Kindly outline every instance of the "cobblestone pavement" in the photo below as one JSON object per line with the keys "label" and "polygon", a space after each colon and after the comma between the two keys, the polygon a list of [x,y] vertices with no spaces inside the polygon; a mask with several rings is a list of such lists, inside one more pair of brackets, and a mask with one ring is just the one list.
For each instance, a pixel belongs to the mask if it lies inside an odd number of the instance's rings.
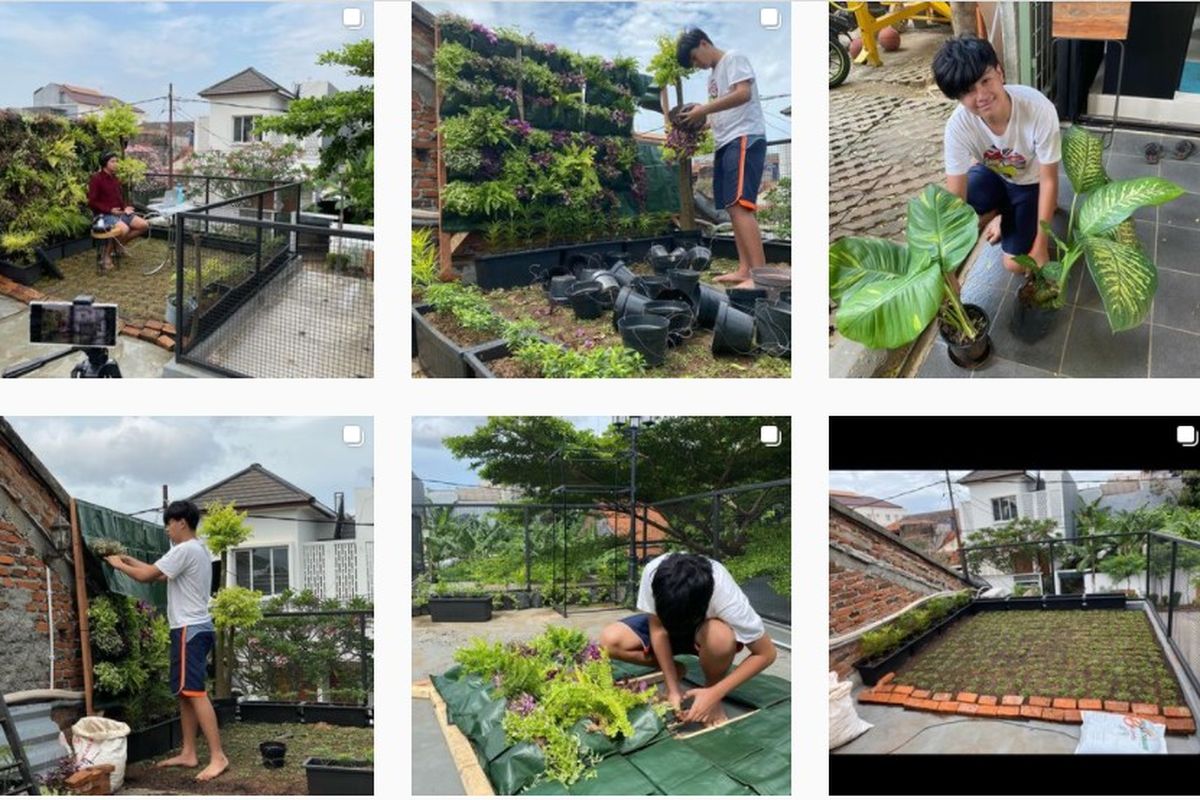
{"label": "cobblestone pavement", "polygon": [[830,91],[830,242],[847,235],[866,235],[903,239],[907,201],[927,184],[944,180],[942,143],[944,123],[956,106],[933,86],[929,66],[936,50],[949,34],[948,27],[929,31],[905,31],[900,51],[883,54],[884,66],[854,65],[846,83]]}

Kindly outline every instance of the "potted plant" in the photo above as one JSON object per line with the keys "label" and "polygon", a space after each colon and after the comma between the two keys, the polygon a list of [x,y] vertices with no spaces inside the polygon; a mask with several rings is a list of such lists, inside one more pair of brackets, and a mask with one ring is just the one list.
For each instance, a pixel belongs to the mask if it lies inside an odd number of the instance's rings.
{"label": "potted plant", "polygon": [[[1165,204],[1185,193],[1183,187],[1160,177],[1142,177],[1112,182],[1103,168],[1103,145],[1100,138],[1081,128],[1071,127],[1062,138],[1063,163],[1074,192],[1064,241],[1044,222],[1042,230],[1056,242],[1057,258],[1040,266],[1029,255],[1017,256],[1016,261],[1029,272],[1020,290],[1011,323],[1013,333],[1025,341],[1036,341],[1047,334],[1066,299],[1064,289],[1069,283],[1071,268],[1084,257],[1114,333],[1137,327],[1149,311],[1157,286],[1157,269],[1141,247],[1131,215],[1140,208]],[[1076,218],[1076,206],[1080,197],[1084,198]]]}
{"label": "potted plant", "polygon": [[477,584],[471,583],[448,583],[434,585],[431,589],[429,601],[432,622],[474,622],[489,621],[492,617],[492,597]]}
{"label": "potted plant", "polygon": [[306,774],[309,795],[328,796],[332,795],[351,796],[365,795],[369,796],[374,794],[373,772],[373,763],[369,761],[349,759],[336,759],[309,757],[303,763]]}
{"label": "potted plant", "polygon": [[978,215],[968,204],[940,186],[930,185],[909,202],[905,244],[869,237],[845,237],[831,245],[829,259],[831,299],[839,305],[835,323],[840,334],[874,349],[893,349],[914,341],[936,317],[940,334],[949,348],[951,359],[962,368],[975,368],[990,355],[989,317],[981,307],[962,303],[950,277],[972,250],[978,238]]}

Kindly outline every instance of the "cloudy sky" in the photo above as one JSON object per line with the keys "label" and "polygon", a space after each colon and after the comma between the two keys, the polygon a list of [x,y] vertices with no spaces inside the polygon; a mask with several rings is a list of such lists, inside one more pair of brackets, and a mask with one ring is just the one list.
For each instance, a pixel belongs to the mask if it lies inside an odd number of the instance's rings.
{"label": "cloudy sky", "polygon": [[[881,499],[887,499],[912,513],[949,509],[944,472],[934,471],[832,471],[829,477],[829,490],[846,490]],[[1136,474],[1139,470],[1134,468],[1123,470],[1101,471],[1069,471],[1079,490],[1094,487],[1105,480],[1116,475]],[[955,484],[955,503],[959,504],[968,497],[966,489]],[[955,482],[968,473],[965,471],[950,471],[951,480]]]}
{"label": "cloudy sky", "polygon": [[[324,79],[345,90],[363,82],[346,75],[343,67],[315,65],[318,54],[372,36],[372,3],[342,2],[300,3],[182,3],[168,2],[114,3],[0,2],[0,50],[6,63],[19,68],[7,70],[0,88],[0,107],[31,106],[35,90],[49,83],[66,83],[94,89],[129,102],[164,96],[171,81],[177,95],[195,100],[202,90],[251,66],[287,88],[300,81]],[[367,23],[360,31],[342,28],[342,7],[362,7]],[[207,103],[182,101],[176,108],[183,120],[206,114]],[[140,104],[148,121],[166,119],[166,101]]]}
{"label": "cloudy sky", "polygon": [[[491,27],[515,27],[544,43],[551,43],[589,55],[600,55],[610,59],[620,56],[635,56],[644,72],[656,49],[655,38],[663,32],[675,36],[684,27],[699,27],[707,33],[719,49],[736,49],[748,56],[756,74],[760,97],[790,94],[790,3],[694,3],[672,2],[614,3],[603,2],[569,3],[425,2],[421,4],[433,13],[453,12]],[[778,112],[792,104],[790,96],[763,101],[768,139],[790,138],[790,121]],[[705,100],[707,71],[699,71],[684,83],[684,97],[688,103]],[[778,30],[766,30],[759,26],[758,11],[760,5],[779,8],[782,24]],[[662,130],[662,115],[640,110],[635,123],[637,131]]]}
{"label": "cloudy sky", "polygon": [[[465,461],[457,461],[444,446],[443,441],[447,436],[468,434],[486,423],[487,417],[456,416],[452,417],[414,417],[412,435],[413,461],[413,472],[426,483],[427,489],[439,489],[452,488],[447,484],[479,485],[481,480]],[[567,417],[579,428],[590,429],[598,432],[606,430],[611,421],[612,417]]]}
{"label": "cloudy sky", "polygon": [[[348,509],[353,508],[354,490],[373,485],[373,430],[371,418],[309,417],[7,417],[13,428],[72,496],[127,513],[161,506],[162,484],[168,484],[171,499],[188,496],[257,463],[331,506],[335,492],[345,492]],[[360,425],[365,432],[365,443],[356,449],[342,444],[343,425]]]}

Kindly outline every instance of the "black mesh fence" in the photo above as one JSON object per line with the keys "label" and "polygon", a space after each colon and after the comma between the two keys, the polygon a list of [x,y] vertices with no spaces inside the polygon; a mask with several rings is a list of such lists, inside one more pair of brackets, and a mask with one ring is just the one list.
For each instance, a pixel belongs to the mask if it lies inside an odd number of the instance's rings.
{"label": "black mesh fence", "polygon": [[174,215],[173,233],[176,270],[176,296],[186,298],[182,313],[176,310],[177,354],[181,362],[192,363],[225,375],[267,378],[344,378],[373,376],[374,240],[370,229],[325,227],[295,224],[303,184],[276,185]]}

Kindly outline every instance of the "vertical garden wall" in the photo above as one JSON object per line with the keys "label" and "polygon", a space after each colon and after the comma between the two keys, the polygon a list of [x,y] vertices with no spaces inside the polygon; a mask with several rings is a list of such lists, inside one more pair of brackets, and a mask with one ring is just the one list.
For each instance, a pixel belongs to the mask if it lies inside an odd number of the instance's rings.
{"label": "vertical garden wall", "polygon": [[658,234],[669,228],[670,212],[678,209],[677,169],[662,163],[660,148],[633,140],[633,119],[640,98],[650,89],[651,78],[640,73],[634,58],[608,60],[565,50],[511,30],[494,31],[456,15],[439,16],[440,40],[435,59],[440,94],[440,127],[446,182],[441,194],[444,229],[484,231],[490,250],[497,251],[566,242]]}

